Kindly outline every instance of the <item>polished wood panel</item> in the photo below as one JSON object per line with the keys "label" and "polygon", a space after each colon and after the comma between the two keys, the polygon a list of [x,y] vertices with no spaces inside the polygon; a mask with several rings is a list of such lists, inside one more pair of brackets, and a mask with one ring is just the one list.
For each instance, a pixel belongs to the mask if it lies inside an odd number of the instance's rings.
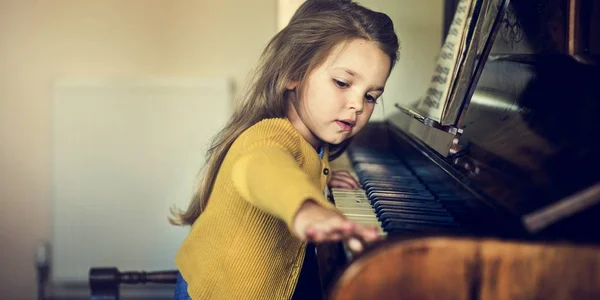
{"label": "polished wood panel", "polygon": [[596,246],[577,245],[557,243],[539,243],[452,237],[430,237],[424,238],[391,242],[373,250],[355,261],[344,273],[334,287],[331,296],[331,300],[352,299],[512,299],[600,299],[600,248]]}

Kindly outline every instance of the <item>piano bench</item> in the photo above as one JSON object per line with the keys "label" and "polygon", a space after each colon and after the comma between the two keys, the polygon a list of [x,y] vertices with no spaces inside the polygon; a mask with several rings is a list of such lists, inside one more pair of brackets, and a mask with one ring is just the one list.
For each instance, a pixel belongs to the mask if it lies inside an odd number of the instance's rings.
{"label": "piano bench", "polygon": [[145,284],[149,283],[160,284],[175,284],[177,279],[178,271],[174,270],[147,272],[142,271],[136,272],[121,272],[115,267],[98,267],[94,268],[90,268],[89,274],[90,300],[119,300],[120,294],[120,284]]}
{"label": "piano bench", "polygon": [[503,240],[448,237],[429,237],[386,243],[364,254],[347,267],[332,289],[330,295],[332,300],[371,299],[548,299],[600,299],[600,247],[559,243],[502,241]]}

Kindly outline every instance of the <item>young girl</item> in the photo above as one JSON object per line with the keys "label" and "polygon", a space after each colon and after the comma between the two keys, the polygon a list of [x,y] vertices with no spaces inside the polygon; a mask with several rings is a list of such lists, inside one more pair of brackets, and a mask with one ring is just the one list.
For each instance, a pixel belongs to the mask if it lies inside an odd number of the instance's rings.
{"label": "young girl", "polygon": [[207,167],[199,191],[185,212],[176,212],[171,222],[180,225],[191,225],[189,236],[185,239],[175,259],[181,275],[175,292],[186,300],[190,296],[194,299],[284,299],[297,298],[309,291],[316,278],[303,278],[310,266],[305,257],[308,242],[347,241],[356,252],[362,249],[362,242],[372,242],[378,238],[376,229],[357,225],[345,219],[324,196],[326,186],[357,188],[358,184],[348,173],[330,173],[328,162],[343,151],[352,137],[366,125],[397,58],[398,42],[391,19],[383,13],[374,12],[348,0],[308,0],[297,11],[288,25],[271,40],[263,54],[253,82],[228,124],[218,135],[208,153]]}

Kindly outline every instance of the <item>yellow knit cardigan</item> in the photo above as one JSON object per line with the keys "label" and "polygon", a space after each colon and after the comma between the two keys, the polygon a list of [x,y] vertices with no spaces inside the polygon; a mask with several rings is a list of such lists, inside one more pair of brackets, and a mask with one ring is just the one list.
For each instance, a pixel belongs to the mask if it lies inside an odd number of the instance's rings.
{"label": "yellow knit cardigan", "polygon": [[322,160],[311,145],[303,139],[288,119],[266,119],[249,128],[233,143],[222,164],[205,210],[192,226],[189,234],[182,244],[175,258],[176,264],[188,285],[188,292],[193,299],[289,299],[293,294],[304,259],[306,245],[291,234],[292,219],[303,202],[311,198],[326,207],[336,209],[322,194],[329,178],[328,151],[326,146]]}

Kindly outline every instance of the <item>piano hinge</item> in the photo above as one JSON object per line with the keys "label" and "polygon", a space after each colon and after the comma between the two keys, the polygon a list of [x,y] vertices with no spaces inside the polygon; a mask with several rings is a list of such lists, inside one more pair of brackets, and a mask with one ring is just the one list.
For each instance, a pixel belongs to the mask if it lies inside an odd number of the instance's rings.
{"label": "piano hinge", "polygon": [[429,126],[448,133],[454,135],[458,135],[463,133],[463,128],[458,128],[452,125],[442,125],[437,121],[431,118],[425,117],[414,111],[405,108],[401,106],[397,103],[395,103],[395,107],[397,108],[407,115],[419,121],[425,125]]}

